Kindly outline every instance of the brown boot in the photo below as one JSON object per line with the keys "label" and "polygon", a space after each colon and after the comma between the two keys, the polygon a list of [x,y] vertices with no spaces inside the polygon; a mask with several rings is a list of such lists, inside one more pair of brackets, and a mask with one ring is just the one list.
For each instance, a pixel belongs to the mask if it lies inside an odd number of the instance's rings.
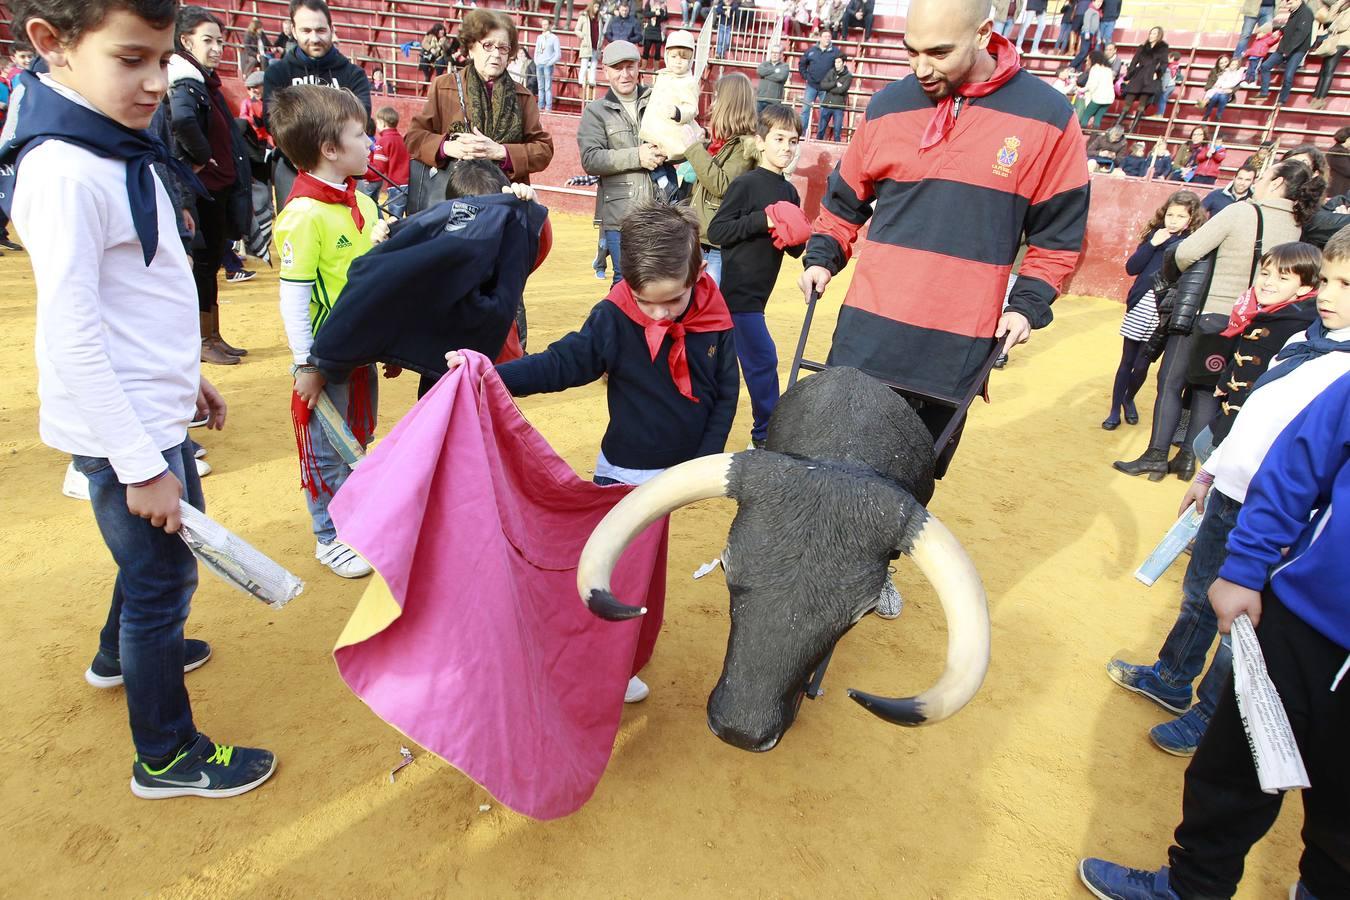
{"label": "brown boot", "polygon": [[201,362],[217,365],[238,365],[240,361],[238,357],[230,355],[218,346],[211,332],[213,313],[199,312],[202,339],[201,344]]}
{"label": "brown boot", "polygon": [[218,349],[231,356],[238,357],[248,356],[249,350],[234,347],[226,342],[220,334],[219,323],[219,310],[218,307],[211,313],[211,338]]}

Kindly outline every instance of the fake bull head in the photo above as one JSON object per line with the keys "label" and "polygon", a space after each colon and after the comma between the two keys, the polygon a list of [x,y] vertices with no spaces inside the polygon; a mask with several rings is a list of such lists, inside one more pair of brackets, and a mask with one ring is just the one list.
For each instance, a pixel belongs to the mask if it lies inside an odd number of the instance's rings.
{"label": "fake bull head", "polygon": [[854,623],[875,607],[892,558],[908,554],[935,588],[948,622],[947,668],[934,686],[915,697],[889,698],[849,689],[849,696],[883,720],[904,726],[930,724],[953,715],[973,697],[983,680],[989,660],[989,623],[984,589],[971,560],[951,533],[922,506],[932,495],[934,455],[929,432],[910,407],[891,390],[855,369],[832,368],[802,381],[783,396],[771,421],[766,450],[708,456],[672,468],[622,499],[594,531],[584,548],[578,571],[580,597],[596,616],[617,622],[646,612],[621,602],[610,593],[610,573],[629,542],[652,522],[691,502],[729,496],[739,504],[722,558],[731,599],[731,628],[723,672],[708,701],[708,725],[719,738],[745,750],[763,751],[774,747],[794,720],[807,679]]}

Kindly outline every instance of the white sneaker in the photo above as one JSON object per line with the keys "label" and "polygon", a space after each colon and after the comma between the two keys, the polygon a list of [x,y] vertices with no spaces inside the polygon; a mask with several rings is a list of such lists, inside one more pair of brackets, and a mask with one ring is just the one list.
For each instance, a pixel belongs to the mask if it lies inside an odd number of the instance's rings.
{"label": "white sneaker", "polygon": [[79,472],[72,462],[68,466],[63,480],[62,493],[66,496],[78,500],[89,501],[88,478]]}
{"label": "white sneaker", "polygon": [[624,700],[626,704],[638,703],[645,699],[649,696],[650,689],[637,675],[630,678],[625,691]]}
{"label": "white sneaker", "polygon": [[194,443],[194,450],[193,454],[195,459],[201,460],[207,455],[208,450],[205,446]]}
{"label": "white sneaker", "polygon": [[894,584],[892,577],[889,574],[879,596],[875,611],[878,616],[884,619],[892,620],[897,618],[901,615],[903,604],[903,599]]}
{"label": "white sneaker", "polygon": [[200,458],[194,460],[199,478],[209,475],[213,470],[211,465]]}
{"label": "white sneaker", "polygon": [[353,550],[341,541],[335,540],[330,544],[316,543],[316,558],[339,576],[351,579],[365,577],[373,571],[372,567]]}

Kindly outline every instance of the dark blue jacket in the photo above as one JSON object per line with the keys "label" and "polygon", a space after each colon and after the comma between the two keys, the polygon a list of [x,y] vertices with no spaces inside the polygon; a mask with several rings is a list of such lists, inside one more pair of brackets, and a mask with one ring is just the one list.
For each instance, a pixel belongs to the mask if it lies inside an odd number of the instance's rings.
{"label": "dark blue jacket", "polygon": [[377,361],[394,364],[437,378],[446,371],[444,355],[450,349],[468,348],[494,359],[500,352],[522,298],[526,280],[537,258],[540,234],[548,212],[535,202],[525,203],[506,193],[445,201],[399,223],[391,237],[351,263],[347,283],[315,338],[309,359],[331,381],[344,382],[351,369]]}
{"label": "dark blue jacket", "polygon": [[668,358],[672,338],[665,337],[653,361],[642,328],[613,303],[605,299],[594,307],[581,329],[556,341],[544,351],[496,367],[505,385],[514,396],[553,392],[591,383],[607,373],[607,398],[610,420],[600,446],[609,462],[622,468],[659,469],[724,450],[738,401],[739,375],[732,330],[717,332],[690,332],[685,337],[692,392],[699,402],[695,404],[678,392],[670,373]]}
{"label": "dark blue jacket", "polygon": [[1253,480],[1227,546],[1227,556],[1219,574],[1228,581],[1260,591],[1269,579],[1272,589],[1290,611],[1338,646],[1350,650],[1350,554],[1345,551],[1350,545],[1350,375],[1344,375],[1327,388],[1288,425],[1270,449]]}
{"label": "dark blue jacket", "polygon": [[1120,16],[1122,4],[1122,0],[1104,0],[1100,14],[1102,21],[1112,21],[1117,20]]}
{"label": "dark blue jacket", "polygon": [[1167,249],[1174,246],[1186,237],[1185,233],[1168,238],[1161,246],[1155,247],[1150,243],[1155,230],[1148,235],[1128,259],[1125,266],[1127,274],[1136,276],[1126,298],[1126,308],[1131,310],[1153,285],[1154,276],[1162,267]]}
{"label": "dark blue jacket", "polygon": [[802,56],[799,63],[799,72],[808,85],[820,90],[822,80],[833,68],[833,61],[842,55],[842,51],[833,42],[828,49],[823,50],[814,43]]}

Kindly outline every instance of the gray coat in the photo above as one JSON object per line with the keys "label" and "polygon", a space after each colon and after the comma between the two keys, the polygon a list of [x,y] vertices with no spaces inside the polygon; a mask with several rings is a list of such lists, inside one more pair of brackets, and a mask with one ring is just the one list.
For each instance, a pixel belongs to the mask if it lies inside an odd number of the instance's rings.
{"label": "gray coat", "polygon": [[638,122],[632,120],[612,91],[587,105],[578,128],[577,138],[582,168],[588,174],[599,177],[596,206],[596,218],[603,230],[616,230],[632,207],[655,197],[655,187],[649,171],[641,166],[639,159],[639,122],[646,108],[650,93],[650,88],[639,87],[637,96]]}

